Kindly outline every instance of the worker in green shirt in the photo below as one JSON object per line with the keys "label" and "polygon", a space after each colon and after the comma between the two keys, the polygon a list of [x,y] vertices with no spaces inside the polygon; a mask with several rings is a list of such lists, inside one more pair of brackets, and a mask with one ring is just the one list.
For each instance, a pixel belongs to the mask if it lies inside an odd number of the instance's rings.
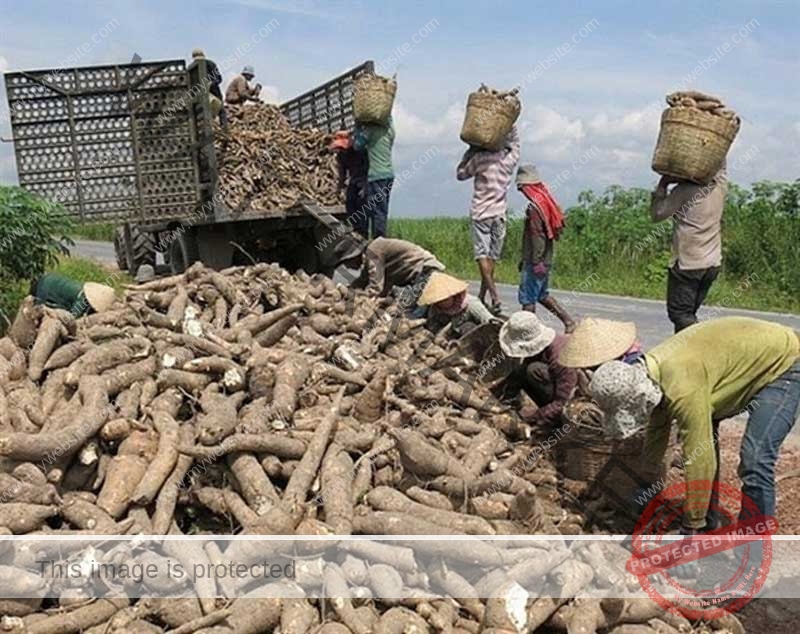
{"label": "worker in green shirt", "polygon": [[369,236],[369,226],[371,225],[371,238],[386,237],[390,195],[394,180],[394,173],[392,159],[392,152],[395,136],[393,120],[390,116],[385,125],[373,124],[360,124],[355,128],[353,147],[356,151],[367,150],[368,158],[367,199],[359,218],[368,231],[359,230],[362,235]]}
{"label": "worker in green shirt", "polygon": [[38,304],[71,312],[76,318],[94,312],[100,313],[109,309],[116,299],[114,289],[109,286],[92,282],[82,283],[68,277],[52,273],[48,273],[35,280],[31,286],[31,293]]}
{"label": "worker in green shirt", "polygon": [[[716,482],[719,477],[719,447],[715,437],[720,421],[746,411],[750,413],[742,441],[738,474],[742,481],[742,493],[753,501],[763,515],[774,516],[776,504],[775,487],[775,468],[781,445],[794,426],[800,405],[800,334],[785,326],[745,317],[727,317],[698,323],[669,338],[645,354],[641,361],[631,365],[613,361],[600,365],[589,386],[592,396],[606,415],[607,430],[612,437],[626,438],[646,429],[646,456],[648,464],[660,464],[668,446],[671,422],[676,422],[682,448],[687,485],[697,481]],[[711,494],[694,490],[692,506],[684,509],[684,535],[717,528],[718,515],[708,512]]]}

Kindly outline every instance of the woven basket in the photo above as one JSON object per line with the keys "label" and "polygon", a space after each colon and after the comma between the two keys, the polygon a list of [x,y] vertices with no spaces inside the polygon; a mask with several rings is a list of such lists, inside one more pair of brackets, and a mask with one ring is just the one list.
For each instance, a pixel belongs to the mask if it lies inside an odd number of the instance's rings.
{"label": "woven basket", "polygon": [[640,484],[625,471],[630,471],[637,476],[637,480],[653,481],[666,472],[662,465],[654,473],[654,467],[644,461],[645,434],[641,433],[624,440],[611,440],[606,438],[600,428],[584,424],[564,415],[564,423],[569,423],[569,430],[559,441],[556,446],[556,460],[558,470],[567,478],[578,481],[591,482],[597,478],[612,457],[618,461],[603,478],[603,488],[609,488],[623,498],[631,494]]}
{"label": "woven basket", "polygon": [[519,98],[499,95],[484,90],[480,90],[469,94],[466,112],[460,135],[461,140],[468,144],[492,151],[497,151],[501,149],[512,127],[518,119],[521,109]]}
{"label": "woven basket", "polygon": [[662,114],[661,127],[652,162],[652,169],[662,175],[675,177],[704,185],[710,182],[718,172],[740,128],[740,120],[738,116],[727,118],[693,108],[679,106],[668,108]]}
{"label": "woven basket", "polygon": [[358,79],[355,84],[353,99],[353,111],[355,120],[360,123],[377,124],[385,124],[390,117],[397,89],[397,84],[395,80],[382,77],[377,75],[367,74]]}

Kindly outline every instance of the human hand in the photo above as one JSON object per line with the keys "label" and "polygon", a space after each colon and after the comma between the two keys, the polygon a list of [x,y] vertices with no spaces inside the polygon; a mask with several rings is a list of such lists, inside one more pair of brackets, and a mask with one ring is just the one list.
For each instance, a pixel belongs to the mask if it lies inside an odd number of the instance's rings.
{"label": "human hand", "polygon": [[532,269],[534,276],[538,279],[543,279],[547,276],[549,269],[545,262],[539,262],[533,265]]}
{"label": "human hand", "polygon": [[665,190],[669,185],[678,183],[680,179],[674,178],[676,177],[666,175],[662,175],[656,188],[660,190]]}

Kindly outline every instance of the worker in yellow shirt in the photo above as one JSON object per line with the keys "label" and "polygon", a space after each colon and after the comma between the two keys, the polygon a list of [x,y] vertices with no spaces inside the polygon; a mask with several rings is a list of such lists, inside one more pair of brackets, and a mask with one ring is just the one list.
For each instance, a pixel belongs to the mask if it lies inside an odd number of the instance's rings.
{"label": "worker in yellow shirt", "polygon": [[[660,464],[667,448],[672,420],[676,423],[684,457],[686,483],[694,481],[717,481],[719,474],[719,448],[715,438],[719,421],[745,411],[750,413],[742,441],[738,474],[742,481],[742,493],[753,501],[762,515],[775,516],[775,468],[781,445],[795,424],[800,404],[800,334],[785,326],[745,317],[728,317],[698,323],[669,338],[645,354],[641,361],[631,365],[613,361],[601,365],[594,374],[590,386],[592,397],[605,414],[608,433],[617,438],[626,438],[646,429],[647,463]],[[708,512],[711,495],[710,489],[704,507],[701,501],[684,510],[684,535],[716,528],[717,516]]]}

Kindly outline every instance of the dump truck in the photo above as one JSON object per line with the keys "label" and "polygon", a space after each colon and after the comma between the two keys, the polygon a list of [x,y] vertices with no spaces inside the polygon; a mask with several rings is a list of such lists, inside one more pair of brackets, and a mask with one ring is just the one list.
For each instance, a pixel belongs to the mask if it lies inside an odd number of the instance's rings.
{"label": "dump truck", "polygon": [[[158,251],[174,273],[180,273],[197,260],[218,270],[251,258],[277,262],[288,269],[331,274],[334,267],[332,253],[336,239],[347,231],[343,206],[324,206],[305,198],[286,209],[230,208],[219,183],[206,60],[201,58],[189,64],[177,59],[117,65],[7,72],[5,79],[19,183],[23,188],[62,205],[78,223],[114,223],[117,227],[115,246],[119,267],[133,274],[144,264],[155,265]],[[354,81],[363,73],[373,72],[374,62],[368,61],[279,106],[292,127],[313,127],[329,132],[353,126],[352,97]]]}

